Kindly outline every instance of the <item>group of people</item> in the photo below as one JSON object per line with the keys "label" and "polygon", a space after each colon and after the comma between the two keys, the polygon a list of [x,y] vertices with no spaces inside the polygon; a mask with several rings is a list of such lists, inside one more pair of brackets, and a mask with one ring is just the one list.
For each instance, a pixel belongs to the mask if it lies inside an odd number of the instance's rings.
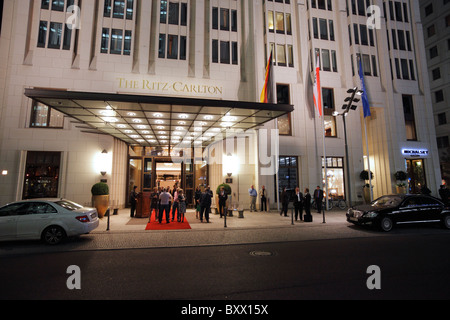
{"label": "group of people", "polygon": [[304,193],[302,193],[298,187],[295,190],[294,196],[287,192],[286,188],[284,188],[280,198],[282,205],[281,216],[284,212],[284,216],[287,216],[288,205],[292,197],[293,202],[294,206],[295,218],[296,222],[300,217],[300,220],[303,220],[303,209],[306,217],[311,215],[311,200],[313,199],[317,206],[317,212],[320,213],[322,209],[322,203],[324,194],[322,189],[317,185],[312,197],[309,191],[309,188],[305,188]]}
{"label": "group of people", "polygon": [[202,193],[200,187],[197,187],[194,196],[196,207],[196,218],[203,222],[203,217],[205,217],[207,223],[209,223],[209,215],[211,211],[211,207],[213,195],[213,193],[210,189],[210,188],[209,184]]}
{"label": "group of people", "polygon": [[[168,188],[155,187],[150,195],[150,209],[149,222],[150,224],[153,212],[155,210],[155,220],[157,220],[161,223],[165,214],[167,224],[168,223],[173,222],[176,214],[177,222],[184,222],[184,219],[186,211],[186,197],[182,189],[175,186],[172,191]],[[134,218],[134,212],[136,208],[137,198],[136,185],[130,195],[130,201],[131,207],[130,216]],[[172,219],[170,219],[170,212],[172,212]]]}
{"label": "group of people", "polygon": [[[299,220],[297,219],[303,220],[303,210],[305,211],[305,215],[310,215],[311,205],[311,199],[317,204],[317,211],[319,214],[322,210],[322,204],[324,195],[323,190],[322,191],[318,185],[314,191],[313,196],[310,195],[308,187],[307,189],[306,187],[303,194],[298,187],[295,190],[295,194],[293,195],[284,188],[280,196],[282,207],[280,214],[281,215],[287,216],[288,206],[290,201],[293,200],[294,207],[295,211],[295,220]],[[268,197],[267,191],[264,184],[259,192],[261,211],[268,211],[267,203]],[[256,190],[253,185],[248,190],[250,198],[250,212],[256,211],[256,202],[258,194]]]}

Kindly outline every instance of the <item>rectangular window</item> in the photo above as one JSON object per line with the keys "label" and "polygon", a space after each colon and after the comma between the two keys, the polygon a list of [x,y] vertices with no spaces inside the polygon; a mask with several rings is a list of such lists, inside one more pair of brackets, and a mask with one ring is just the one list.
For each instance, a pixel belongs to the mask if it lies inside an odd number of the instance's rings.
{"label": "rectangular window", "polygon": [[37,128],[63,128],[64,120],[64,115],[56,110],[52,109],[46,105],[38,102],[37,101],[33,101],[31,117],[30,123],[30,127]]}
{"label": "rectangular window", "polygon": [[40,21],[39,31],[38,36],[38,42],[37,46],[43,48],[45,48],[46,42],[47,32],[48,26],[48,22],[46,21]]}
{"label": "rectangular window", "polygon": [[48,43],[48,48],[59,49],[61,48],[62,32],[62,23],[50,22],[50,29]]}
{"label": "rectangular window", "polygon": [[180,24],[183,26],[187,26],[187,22],[188,12],[187,3],[181,3],[181,10],[180,15],[181,13],[180,20]]}
{"label": "rectangular window", "polygon": [[227,31],[231,30],[230,29],[230,27],[229,20],[230,22],[229,15],[229,9],[223,8],[222,8],[220,10],[220,30]]}
{"label": "rectangular window", "polygon": [[322,88],[323,108],[325,116],[326,115],[332,115],[332,114],[335,110],[334,93],[334,89],[332,88]]}
{"label": "rectangular window", "polygon": [[373,76],[377,77],[378,75],[377,65],[376,56],[374,55],[370,56],[372,57],[372,64]]}
{"label": "rectangular window", "polygon": [[179,13],[180,7],[178,2],[170,2],[169,0],[169,10],[168,23],[172,25],[178,25],[179,23]]}
{"label": "rectangular window", "polygon": [[360,30],[361,44],[364,45],[368,45],[368,41],[367,26],[363,24],[360,24]]}
{"label": "rectangular window", "polygon": [[408,80],[410,79],[409,74],[409,70],[408,61],[405,59],[401,59],[402,76],[402,77],[404,80]]}
{"label": "rectangular window", "polygon": [[27,156],[23,189],[23,199],[48,198],[54,198],[58,197],[58,191],[60,171],[61,152],[50,152],[28,151]]}
{"label": "rectangular window", "polygon": [[[344,158],[338,157],[327,157],[327,162],[328,192],[332,199],[345,199],[345,192],[344,181],[345,183],[344,174]],[[323,169],[322,172],[323,179],[325,182],[325,165],[323,156],[321,160]]]}
{"label": "rectangular window", "polygon": [[50,0],[42,0],[41,3],[41,9],[46,9],[48,10],[49,8]]}
{"label": "rectangular window", "polygon": [[286,58],[285,45],[283,45],[277,44],[277,51],[278,65],[281,66],[286,66]]}
{"label": "rectangular window", "polygon": [[[291,120],[291,115],[290,113],[278,118],[277,118],[279,133],[281,135],[292,135]],[[287,85],[278,85],[278,83],[276,87],[277,91],[277,103],[284,104],[289,104],[290,102],[290,93],[289,86]]]}
{"label": "rectangular window", "polygon": [[132,31],[128,30],[125,31],[124,43],[124,47],[123,54],[126,55],[130,55],[131,53],[132,34]]}
{"label": "rectangular window", "polygon": [[353,24],[355,44],[358,44],[359,46],[359,33],[358,26],[357,24]]}
{"label": "rectangular window", "polygon": [[111,0],[105,0],[104,3],[104,11],[103,16],[106,17],[111,17]]}
{"label": "rectangular window", "polygon": [[[298,165],[298,158],[294,156],[279,156],[279,170],[278,177],[279,181],[278,185],[279,189],[279,192],[275,194],[276,198],[280,193],[281,194],[285,187],[289,191],[293,191],[299,186]],[[274,178],[275,180],[277,176],[275,174]],[[276,179],[274,184],[276,187]]]}
{"label": "rectangular window", "polygon": [[231,10],[231,31],[236,32],[237,32],[238,27],[238,23],[237,10]]}
{"label": "rectangular window", "polygon": [[113,18],[123,19],[124,18],[125,10],[125,1],[123,0],[114,0],[113,9]]}
{"label": "rectangular window", "polygon": [[64,0],[52,0],[52,10],[54,11],[58,11],[63,12],[64,10]]}
{"label": "rectangular window", "polygon": [[330,39],[331,41],[335,41],[334,29],[334,25],[333,20],[329,20],[329,27]]}
{"label": "rectangular window", "polygon": [[230,64],[230,42],[228,41],[220,41],[220,63],[226,64]]}
{"label": "rectangular window", "polygon": [[212,41],[212,62],[214,63],[218,63],[219,61],[218,55],[219,56],[218,40],[214,39]]}
{"label": "rectangular window", "polygon": [[133,18],[134,4],[134,0],[127,0],[126,18],[128,20],[132,20]]}
{"label": "rectangular window", "polygon": [[286,14],[286,32],[288,35],[292,35],[292,29],[291,14]]}
{"label": "rectangular window", "polygon": [[312,20],[313,26],[313,35],[315,39],[318,39],[319,38],[318,23],[317,18],[313,18]]}
{"label": "rectangular window", "polygon": [[165,0],[161,0],[160,3],[160,23],[165,24],[167,23],[167,1]]}
{"label": "rectangular window", "polygon": [[287,47],[288,59],[288,63],[289,67],[294,67],[294,60],[293,47],[292,45],[288,45]]}
{"label": "rectangular window", "polygon": [[369,55],[363,54],[362,57],[362,63],[363,67],[364,75],[371,76],[371,70],[370,57]]}
{"label": "rectangular window", "polygon": [[320,39],[324,40],[328,40],[328,35],[327,20],[325,19],[319,19],[320,33]]}
{"label": "rectangular window", "polygon": [[330,53],[328,49],[322,49],[322,70],[325,71],[331,71],[330,57]]}
{"label": "rectangular window", "polygon": [[416,141],[417,139],[415,124],[415,118],[414,113],[413,100],[411,95],[403,95],[402,99],[403,101],[403,106],[405,122],[406,130],[406,136],[407,140],[412,141]]}
{"label": "rectangular window", "polygon": [[238,63],[238,43],[236,42],[232,42],[232,64],[237,65]]}
{"label": "rectangular window", "polygon": [[217,7],[213,7],[212,10],[212,29],[217,30],[218,30],[218,9]]}
{"label": "rectangular window", "polygon": [[123,38],[123,30],[119,29],[112,29],[111,36],[110,53],[113,54],[122,54]]}
{"label": "rectangular window", "polygon": [[167,43],[167,58],[170,59],[178,59],[178,35],[170,35],[169,33]]}
{"label": "rectangular window", "polygon": [[72,34],[72,29],[69,28],[67,24],[65,24],[64,36],[63,43],[63,50],[70,50]]}
{"label": "rectangular window", "polygon": [[165,53],[166,35],[164,34],[160,34],[159,37],[159,46],[158,57],[161,58],[165,58]]}
{"label": "rectangular window", "polygon": [[335,50],[331,50],[332,66],[333,72],[338,72],[337,61],[336,52]]}
{"label": "rectangular window", "polygon": [[268,11],[268,24],[269,32],[274,32],[274,15],[273,11]]}
{"label": "rectangular window", "polygon": [[186,50],[187,52],[186,46],[187,44],[186,40],[186,36],[180,36],[180,60],[186,60]]}
{"label": "rectangular window", "polygon": [[280,12],[276,12],[276,32],[282,34],[286,33],[285,32],[284,15],[284,13]]}
{"label": "rectangular window", "polygon": [[107,28],[103,28],[102,31],[101,49],[101,53],[108,53],[109,47],[110,30]]}

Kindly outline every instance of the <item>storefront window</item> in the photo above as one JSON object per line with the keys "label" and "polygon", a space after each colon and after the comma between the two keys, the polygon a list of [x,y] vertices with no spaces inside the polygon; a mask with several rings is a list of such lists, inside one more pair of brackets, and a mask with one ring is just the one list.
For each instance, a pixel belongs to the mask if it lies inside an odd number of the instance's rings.
{"label": "storefront window", "polygon": [[[344,169],[343,158],[339,157],[327,157],[327,188],[328,196],[332,199],[345,199]],[[325,167],[324,163],[322,158],[323,177],[325,177]],[[323,180],[325,183],[325,178]]]}
{"label": "storefront window", "polygon": [[34,152],[30,151],[27,154],[26,168],[24,182],[23,199],[50,198],[56,198],[58,195],[59,174],[61,153],[57,152]]}

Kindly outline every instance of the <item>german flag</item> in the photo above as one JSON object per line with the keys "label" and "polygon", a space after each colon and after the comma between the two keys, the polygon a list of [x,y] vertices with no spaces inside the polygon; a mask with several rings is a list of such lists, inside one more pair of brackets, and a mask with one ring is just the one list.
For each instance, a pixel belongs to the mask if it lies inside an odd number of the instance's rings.
{"label": "german flag", "polygon": [[273,103],[273,74],[272,76],[273,68],[273,61],[272,54],[271,52],[266,68],[265,80],[260,99],[261,104],[262,103]]}

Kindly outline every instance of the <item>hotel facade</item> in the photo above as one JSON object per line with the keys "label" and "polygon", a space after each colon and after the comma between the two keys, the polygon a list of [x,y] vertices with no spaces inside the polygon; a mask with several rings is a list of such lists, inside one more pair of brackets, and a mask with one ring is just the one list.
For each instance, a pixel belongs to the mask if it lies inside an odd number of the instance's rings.
{"label": "hotel facade", "polygon": [[[369,182],[360,179],[361,170],[372,171],[373,198],[396,192],[395,171],[407,171],[409,192],[418,192],[425,183],[435,196],[441,179],[419,4],[418,0],[401,1],[267,0],[157,0],[5,0],[2,9],[0,44],[0,203],[39,197],[62,197],[90,206],[92,185],[103,179],[110,187],[110,206],[121,208],[127,206],[129,192],[135,184],[142,193],[156,186],[182,186],[191,202],[196,187],[210,185],[212,189],[225,182],[231,186],[234,206],[249,207],[248,190],[252,184],[258,190],[264,185],[268,191],[270,207],[276,208],[276,189],[314,189],[319,185],[324,188],[326,170],[327,193],[359,204],[364,201],[363,186]],[[346,131],[342,114],[349,89],[360,88],[359,60],[362,66],[372,116],[364,118],[361,102],[345,116]],[[259,103],[270,52],[273,56],[273,103]],[[319,117],[312,101],[315,61],[319,55],[323,117]]]}

